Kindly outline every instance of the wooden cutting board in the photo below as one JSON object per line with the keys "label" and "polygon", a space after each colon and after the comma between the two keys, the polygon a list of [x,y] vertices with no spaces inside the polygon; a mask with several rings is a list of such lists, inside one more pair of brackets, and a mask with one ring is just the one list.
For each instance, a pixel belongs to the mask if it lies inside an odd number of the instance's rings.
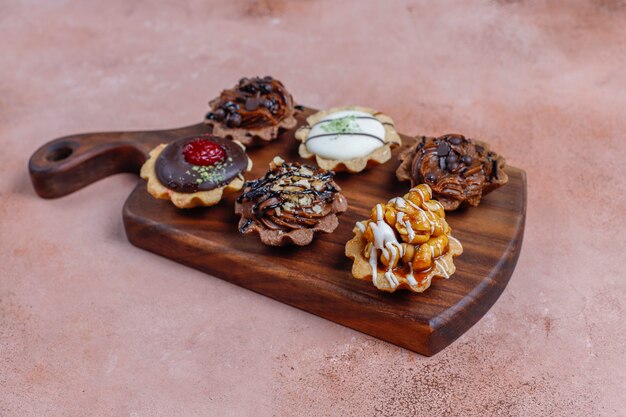
{"label": "wooden cutting board", "polygon": [[[232,209],[237,195],[226,196],[216,207],[178,210],[168,201],[154,199],[145,191],[145,182],[141,180],[124,205],[123,218],[128,240],[135,245],[277,300],[381,339],[429,356],[445,348],[481,318],[495,302],[506,286],[515,267],[522,245],[526,207],[526,177],[524,171],[508,166],[509,183],[485,197],[479,207],[446,214],[454,235],[463,243],[464,253],[455,260],[457,271],[449,280],[436,279],[426,293],[418,294],[402,291],[390,294],[379,291],[369,282],[353,279],[350,272],[352,261],[344,256],[344,245],[353,235],[354,222],[366,218],[374,205],[405,193],[410,186],[395,179],[399,148],[390,162],[356,175],[338,173],[336,179],[349,203],[349,210],[340,217],[340,225],[334,233],[317,237],[310,246],[277,248],[264,246],[256,236],[242,236],[237,231],[238,218]],[[166,143],[183,136],[211,132],[203,123],[179,129],[144,132],[95,133],[70,136],[48,142],[32,156],[29,165],[33,186],[41,197],[52,198],[63,196],[106,176],[121,172],[138,172],[149,150],[161,143]],[[279,155],[286,160],[299,160],[296,141],[291,130],[269,145],[248,150],[255,166],[247,178],[251,179],[264,175],[273,156]],[[313,110],[304,109],[299,116],[299,126]],[[412,143],[412,138],[402,136],[404,145]]]}

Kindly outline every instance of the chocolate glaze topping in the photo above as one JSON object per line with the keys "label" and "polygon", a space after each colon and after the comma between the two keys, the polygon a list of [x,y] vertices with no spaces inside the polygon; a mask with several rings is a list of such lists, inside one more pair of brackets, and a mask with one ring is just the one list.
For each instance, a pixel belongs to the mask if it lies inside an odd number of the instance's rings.
{"label": "chocolate glaze topping", "polygon": [[247,221],[240,226],[240,232],[244,232],[255,222],[270,230],[280,230],[287,231],[304,228],[313,228],[323,218],[333,212],[333,204],[339,196],[340,187],[333,180],[334,172],[317,169],[311,166],[280,161],[279,165],[274,163],[271,170],[263,177],[246,183],[244,192],[236,201],[243,206],[243,217]]}
{"label": "chocolate glaze topping", "polygon": [[415,147],[410,166],[410,174],[412,185],[426,183],[432,188],[433,194],[448,210],[456,208],[460,202],[465,201],[472,205],[477,205],[485,189],[490,187],[494,188],[506,182],[506,175],[501,171],[504,164],[504,159],[495,153],[488,150],[488,146],[481,142],[471,140],[459,134],[448,134],[438,138],[422,137]]}
{"label": "chocolate glaze topping", "polygon": [[[170,144],[162,151],[157,160],[155,167],[157,178],[161,184],[174,191],[184,193],[192,193],[200,191],[209,191],[229,183],[248,167],[248,158],[243,148],[235,142],[224,138],[210,135],[204,135],[184,138],[178,140]],[[220,146],[224,152],[224,158],[212,165],[201,166],[193,164],[187,161],[184,154],[185,146],[195,141],[202,141],[207,140]]]}
{"label": "chocolate glaze topping", "polygon": [[264,77],[242,78],[234,88],[223,91],[220,96],[210,102],[211,110],[206,116],[208,120],[219,122],[230,128],[242,128],[251,129],[267,127],[276,125],[293,111],[294,104],[292,96],[287,91],[281,82],[269,76]]}

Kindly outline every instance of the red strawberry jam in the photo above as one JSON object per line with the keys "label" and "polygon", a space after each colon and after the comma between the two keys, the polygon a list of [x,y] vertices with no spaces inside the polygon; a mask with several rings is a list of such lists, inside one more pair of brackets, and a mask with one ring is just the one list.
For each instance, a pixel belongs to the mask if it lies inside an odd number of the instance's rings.
{"label": "red strawberry jam", "polygon": [[182,151],[186,161],[191,164],[202,166],[211,166],[223,161],[226,159],[226,152],[222,146],[208,139],[197,139],[185,145]]}

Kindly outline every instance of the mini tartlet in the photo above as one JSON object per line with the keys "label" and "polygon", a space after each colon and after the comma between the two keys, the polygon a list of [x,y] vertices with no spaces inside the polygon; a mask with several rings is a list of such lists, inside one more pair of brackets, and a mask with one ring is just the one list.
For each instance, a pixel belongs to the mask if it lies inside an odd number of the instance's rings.
{"label": "mini tartlet", "polygon": [[481,197],[503,185],[508,181],[508,177],[504,170],[505,158],[489,150],[489,145],[483,142],[466,138],[459,134],[448,134],[437,138],[431,137],[418,137],[416,143],[402,152],[399,156],[401,163],[396,172],[397,178],[401,181],[410,181],[412,186],[421,183],[427,183],[431,188],[434,196],[443,206],[445,210],[450,211],[454,210],[465,203],[475,207],[480,203]]}
{"label": "mini tartlet", "polygon": [[206,115],[205,122],[213,127],[213,133],[218,136],[228,137],[237,140],[246,146],[258,144],[263,144],[276,139],[281,131],[295,127],[297,122],[294,116],[295,111],[293,98],[281,82],[269,76],[264,77],[242,78],[233,88],[224,90],[218,97],[210,101],[211,111]]}
{"label": "mini tartlet", "polygon": [[370,280],[379,290],[390,292],[403,288],[416,292],[423,292],[430,286],[433,278],[438,277],[449,278],[456,270],[453,258],[461,254],[463,250],[461,243],[451,235],[451,230],[445,219],[445,213],[441,203],[431,199],[431,191],[428,185],[422,184],[412,188],[405,196],[393,198],[386,203],[377,204],[372,210],[370,218],[356,223],[354,230],[355,236],[346,244],[345,253],[347,257],[353,259],[352,275],[359,280]]}
{"label": "mini tartlet", "polygon": [[391,158],[391,150],[401,144],[401,139],[394,126],[393,119],[377,111],[368,108],[355,106],[347,106],[333,108],[315,113],[307,118],[307,124],[299,128],[294,136],[300,141],[299,152],[301,157],[309,159],[315,158],[317,164],[323,169],[356,173],[360,172],[367,167],[385,163]]}
{"label": "mini tartlet", "polygon": [[263,244],[271,246],[295,245],[302,246],[310,244],[316,233],[331,233],[338,227],[338,215],[347,210],[347,202],[344,196],[340,193],[341,189],[333,180],[334,172],[321,170],[311,166],[285,162],[279,157],[275,157],[270,164],[270,168],[264,177],[246,183],[243,194],[238,198],[235,207],[235,213],[240,215],[239,230],[242,234],[258,233]]}
{"label": "mini tartlet", "polygon": [[147,160],[142,167],[140,173],[141,177],[147,180],[147,190],[154,198],[170,200],[177,208],[191,208],[199,206],[211,206],[216,204],[221,200],[223,193],[240,191],[244,184],[243,172],[252,169],[252,162],[245,153],[245,147],[236,141],[211,135],[201,135],[182,138],[169,144],[161,144],[151,151]]}

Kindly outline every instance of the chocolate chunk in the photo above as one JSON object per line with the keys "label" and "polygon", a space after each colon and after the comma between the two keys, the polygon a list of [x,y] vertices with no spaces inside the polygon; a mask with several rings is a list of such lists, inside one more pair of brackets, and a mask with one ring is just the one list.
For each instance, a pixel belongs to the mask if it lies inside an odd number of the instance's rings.
{"label": "chocolate chunk", "polygon": [[449,165],[457,162],[458,160],[458,156],[456,153],[452,152],[446,158],[446,163]]}
{"label": "chocolate chunk", "polygon": [[447,156],[450,151],[450,146],[447,142],[443,141],[441,141],[437,148],[437,156],[441,157],[442,156]]}
{"label": "chocolate chunk", "polygon": [[434,182],[436,179],[436,175],[435,175],[432,173],[428,173],[426,176],[426,180],[430,182]]}
{"label": "chocolate chunk", "polygon": [[259,106],[259,101],[257,98],[253,97],[250,97],[246,100],[245,105],[245,109],[248,111],[252,111],[256,110]]}
{"label": "chocolate chunk", "polygon": [[498,176],[498,162],[497,160],[493,160],[492,163],[492,169],[491,178],[497,178]]}
{"label": "chocolate chunk", "polygon": [[468,155],[464,155],[461,159],[462,162],[467,165],[471,165],[473,161],[472,157]]}
{"label": "chocolate chunk", "polygon": [[484,147],[480,145],[477,144],[475,147],[476,151],[480,154],[482,154],[484,151]]}
{"label": "chocolate chunk", "polygon": [[459,145],[463,142],[463,138],[458,136],[454,136],[449,139],[450,143],[454,145]]}
{"label": "chocolate chunk", "polygon": [[230,127],[236,127],[240,126],[242,119],[241,115],[237,113],[232,113],[228,116],[227,121],[227,125]]}
{"label": "chocolate chunk", "polygon": [[271,84],[261,84],[261,92],[264,94],[268,94],[272,92],[272,88]]}
{"label": "chocolate chunk", "polygon": [[446,162],[444,157],[440,157],[442,158],[439,158],[439,167],[441,170],[445,170],[446,168]]}
{"label": "chocolate chunk", "polygon": [[459,165],[459,163],[455,161],[454,162],[447,164],[447,169],[451,172],[455,170]]}
{"label": "chocolate chunk", "polygon": [[214,113],[213,113],[216,120],[222,120],[225,118],[226,114],[224,110],[225,109],[219,108],[217,109],[216,109]]}

